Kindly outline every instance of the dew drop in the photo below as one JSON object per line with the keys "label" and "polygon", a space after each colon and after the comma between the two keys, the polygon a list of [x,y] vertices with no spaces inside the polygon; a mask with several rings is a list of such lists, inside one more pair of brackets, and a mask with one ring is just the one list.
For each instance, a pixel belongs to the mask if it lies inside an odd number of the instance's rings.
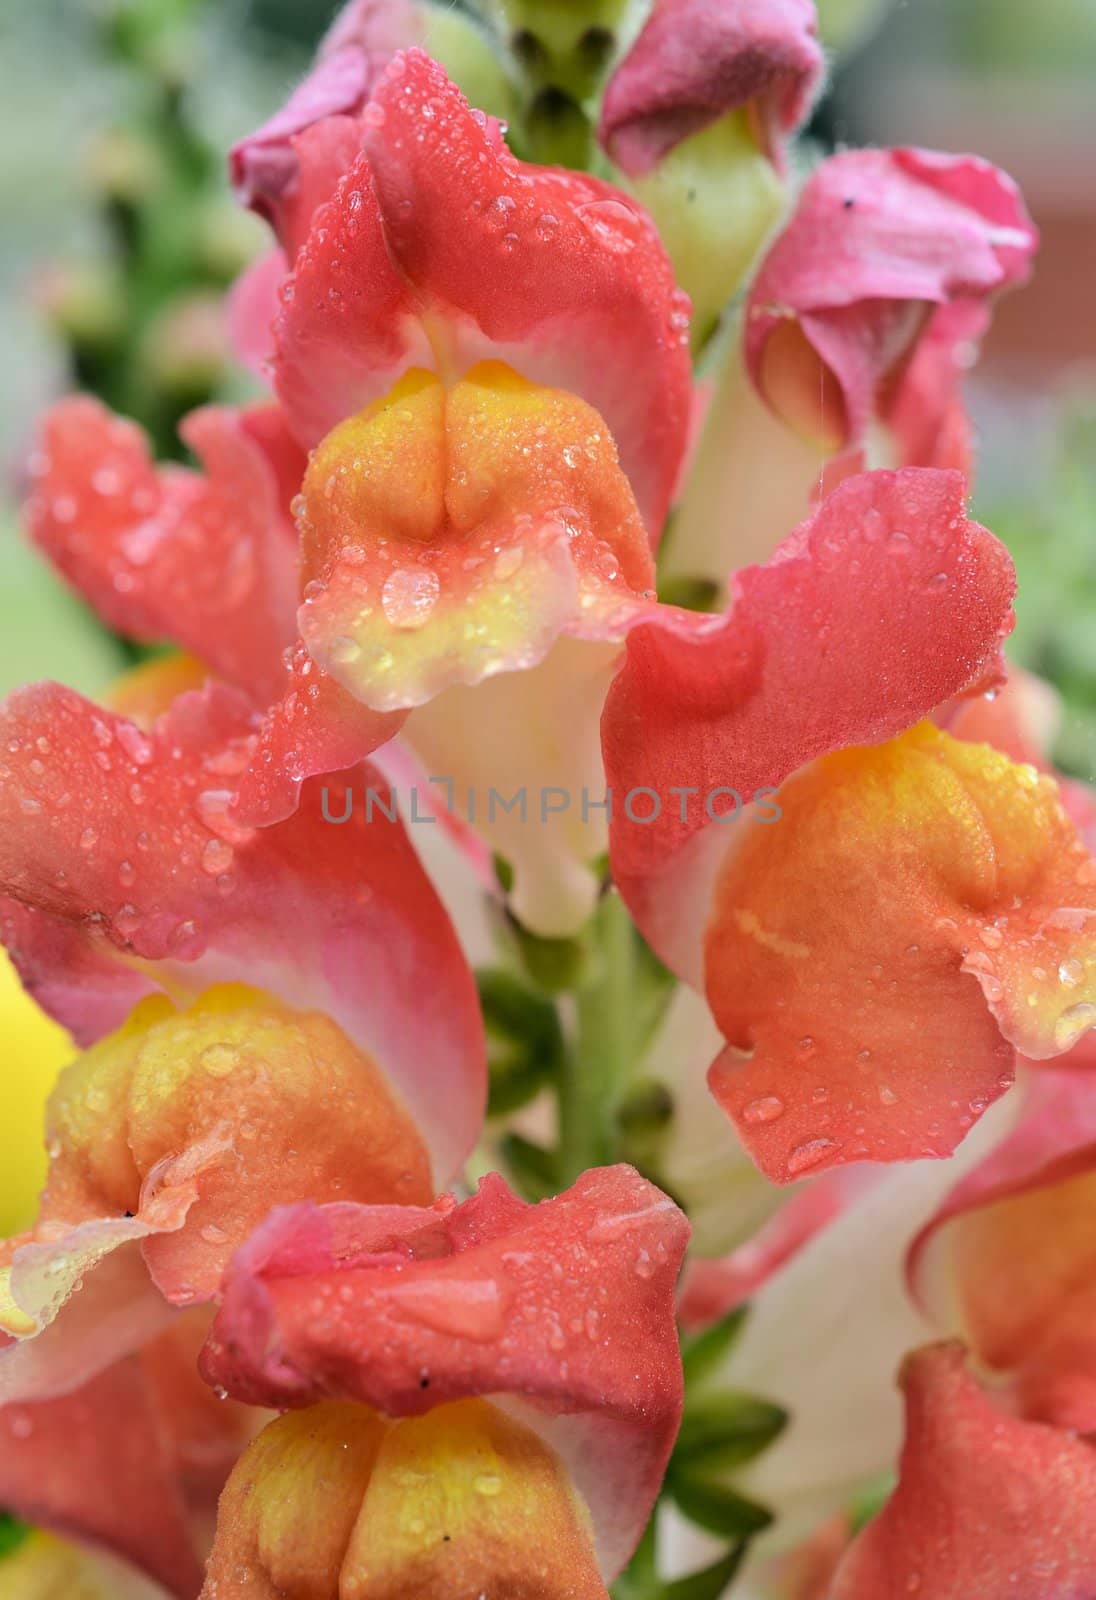
{"label": "dew drop", "polygon": [[790,1153],[787,1160],[787,1169],[790,1175],[797,1175],[813,1168],[826,1158],[829,1153],[836,1148],[835,1141],[828,1138],[817,1138],[798,1145]]}
{"label": "dew drop", "polygon": [[779,1097],[770,1095],[753,1100],[744,1106],[742,1114],[743,1120],[750,1125],[757,1125],[769,1123],[778,1119],[785,1112],[785,1104]]}
{"label": "dew drop", "polygon": [[216,1078],[224,1078],[230,1075],[240,1063],[238,1053],[233,1046],[219,1042],[210,1045],[202,1050],[198,1058],[198,1063],[209,1076]]}
{"label": "dew drop", "polygon": [[1067,1050],[1090,1028],[1096,1025],[1096,1004],[1089,1002],[1080,1002],[1064,1010],[1054,1024],[1054,1039],[1059,1050]]}
{"label": "dew drop", "polygon": [[216,877],[225,872],[233,863],[234,853],[232,847],[226,842],[218,838],[210,838],[203,847],[201,864],[203,869],[208,875]]}
{"label": "dew drop", "polygon": [[357,661],[361,655],[361,647],[353,638],[346,636],[336,636],[332,641],[329,648],[330,659],[337,664],[351,664]]}
{"label": "dew drop", "polygon": [[386,578],[382,591],[382,607],[388,620],[394,627],[406,630],[415,630],[424,626],[429,619],[439,595],[439,581],[436,573],[427,568],[397,568]]}

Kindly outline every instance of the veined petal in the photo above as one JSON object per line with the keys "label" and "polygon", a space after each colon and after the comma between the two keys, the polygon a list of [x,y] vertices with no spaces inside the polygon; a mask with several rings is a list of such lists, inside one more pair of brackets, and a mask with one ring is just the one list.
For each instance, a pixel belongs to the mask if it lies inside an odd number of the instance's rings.
{"label": "veined petal", "polygon": [[[0,881],[6,893],[80,935],[95,959],[80,962],[83,984],[96,983],[110,953],[141,970],[145,993],[160,987],[192,996],[218,982],[241,982],[276,993],[288,1006],[326,1013],[382,1070],[428,1141],[437,1182],[454,1171],[477,1138],[484,1091],[482,1028],[474,988],[448,919],[420,867],[400,821],[366,813],[353,797],[380,779],[365,766],[304,787],[297,813],[282,825],[254,832],[228,819],[232,787],[252,752],[253,718],[241,698],[223,687],[181,697],[149,733],[55,685],[21,690],[7,701],[2,718],[5,751],[0,780]],[[43,1003],[71,998],[86,1022],[86,992],[51,980],[35,989]],[[35,988],[48,941],[38,936],[16,959]],[[98,1015],[108,1015],[117,1002],[113,988]],[[66,934],[60,948],[73,954],[81,947]]]}
{"label": "veined petal", "polygon": [[[875,411],[878,391],[885,380],[900,386],[902,366],[921,336],[933,328],[933,308],[972,303],[974,316],[990,295],[1024,280],[1038,239],[1015,185],[1007,175],[979,158],[905,148],[843,152],[822,163],[803,189],[796,212],[762,264],[751,291],[745,326],[745,357],[760,392],[790,426],[836,449],[861,442]],[[970,327],[948,324],[949,349],[969,339]],[[951,384],[937,390],[940,405],[950,404],[959,372],[956,365]],[[896,396],[883,391],[883,407]]]}
{"label": "veined petal", "polygon": [[727,113],[749,106],[756,124],[758,139],[778,165],[783,165],[783,143],[805,118],[822,76],[823,61],[813,0],[776,0],[761,8],[747,0],[656,0],[641,33],[608,82],[602,105],[599,140],[618,166],[634,178],[648,172],[679,143]]}
{"label": "veined petal", "polygon": [[[457,379],[484,358],[503,359],[534,382],[570,390],[595,408],[610,429],[651,538],[659,534],[684,452],[691,388],[686,309],[652,223],[613,188],[583,174],[527,166],[508,154],[494,125],[472,111],[441,69],[419,51],[407,51],[390,64],[365,121],[366,154],[354,163],[299,254],[288,300],[277,326],[276,386],[299,438],[312,445],[346,417],[387,392],[403,371],[436,365],[445,379]],[[642,367],[648,380],[636,385],[633,373]]]}
{"label": "veined petal", "polygon": [[864,1529],[841,1564],[832,1592],[834,1600],[867,1600],[919,1591],[938,1600],[1009,1600],[1020,1593],[1028,1600],[1085,1600],[1096,1583],[1096,1452],[1088,1442],[1048,1427],[1015,1419],[1000,1411],[966,1372],[961,1345],[927,1347],[909,1358],[902,1373],[907,1419],[899,1485],[887,1505]]}
{"label": "veined petal", "polygon": [[706,936],[706,988],[728,1047],[713,1067],[708,1081],[763,1169],[780,1182],[851,1159],[891,1160],[950,1154],[975,1119],[1012,1083],[1013,1049],[1042,1058],[1063,1052],[1096,1020],[1096,952],[1084,926],[1096,901],[1096,869],[1059,802],[1055,783],[985,747],[961,743],[924,724],[888,744],[830,755],[801,772],[780,789],[781,824],[744,835],[726,859]]}
{"label": "veined petal", "polygon": [[185,439],[205,461],[205,475],[176,466],[154,467],[141,431],[87,397],[61,401],[46,417],[40,449],[31,461],[36,484],[26,507],[32,536],[59,569],[115,629],[151,643],[171,639],[259,698],[268,698],[280,686],[282,649],[292,638],[297,564],[285,485],[299,486],[305,458],[288,437],[275,407],[236,412],[216,407],[194,413],[182,428]]}
{"label": "veined petal", "polygon": [[491,1176],[463,1206],[443,1198],[431,1211],[339,1206],[281,1210],[239,1251],[226,1277],[223,1302],[203,1362],[207,1379],[252,1402],[297,1407],[325,1398],[351,1399],[392,1416],[419,1416],[446,1402],[507,1395],[507,1409],[543,1434],[567,1465],[594,1518],[602,1570],[614,1575],[628,1558],[650,1510],[680,1416],[681,1378],[672,1310],[674,1284],[688,1229],[674,1204],[625,1166],[589,1172],[568,1193],[533,1208],[514,1198],[499,1178]]}

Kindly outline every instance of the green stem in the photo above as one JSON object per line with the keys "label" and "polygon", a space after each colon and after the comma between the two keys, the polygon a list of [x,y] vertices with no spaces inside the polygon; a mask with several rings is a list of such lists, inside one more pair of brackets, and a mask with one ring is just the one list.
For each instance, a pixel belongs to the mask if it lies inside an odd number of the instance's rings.
{"label": "green stem", "polygon": [[608,1164],[617,1158],[619,1141],[617,1117],[620,1096],[636,1058],[637,949],[636,934],[623,903],[615,890],[610,890],[601,902],[592,924],[592,952],[589,972],[575,993],[575,1028],[562,1065],[559,1082],[559,1157],[561,1182],[568,1185],[589,1167]]}

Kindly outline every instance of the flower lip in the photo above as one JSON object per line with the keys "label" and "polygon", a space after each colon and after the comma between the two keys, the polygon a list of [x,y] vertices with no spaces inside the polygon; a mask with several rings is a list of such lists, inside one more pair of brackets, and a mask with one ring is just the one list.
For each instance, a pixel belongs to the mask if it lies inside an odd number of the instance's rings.
{"label": "flower lip", "polygon": [[[284,1415],[265,1429],[241,1460],[222,1497],[204,1594],[211,1600],[227,1575],[239,1583],[241,1573],[301,1592],[307,1570],[308,1593],[367,1590],[377,1600],[396,1600],[404,1595],[555,1594],[574,1600],[604,1600],[605,1591],[594,1562],[588,1518],[556,1453],[531,1428],[488,1401],[465,1398],[413,1419],[388,1420],[361,1406],[328,1402]],[[287,1515],[286,1484],[292,1482],[294,1515]],[[414,1485],[413,1516],[407,1515],[409,1485]],[[301,1521],[306,1519],[312,1532],[302,1538]]]}
{"label": "flower lip", "polygon": [[654,568],[646,535],[605,425],[593,410],[573,396],[529,384],[500,363],[482,363],[449,391],[429,372],[409,372],[385,399],[335,429],[314,452],[297,505],[302,541],[305,599],[298,617],[303,639],[317,663],[348,691],[377,712],[395,712],[431,699],[444,687],[535,665],[562,632],[597,638],[622,632],[654,602]]}

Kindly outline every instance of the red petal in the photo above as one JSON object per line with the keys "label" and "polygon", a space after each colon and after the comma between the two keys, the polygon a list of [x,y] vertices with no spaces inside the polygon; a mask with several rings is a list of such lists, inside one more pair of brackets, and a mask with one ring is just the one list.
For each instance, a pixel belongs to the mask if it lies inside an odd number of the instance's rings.
{"label": "red petal", "polygon": [[[748,802],[758,790],[776,787],[797,768],[829,750],[887,739],[982,677],[1012,625],[1013,570],[1004,547],[965,515],[964,483],[956,474],[912,469],[845,480],[764,566],[749,568],[732,578],[732,604],[726,617],[715,619],[667,611],[666,622],[640,625],[629,635],[626,662],[610,692],[602,727],[608,781],[618,796],[645,785],[662,795],[662,814],[651,824],[635,826],[618,804],[611,829],[614,875],[647,937],[666,960],[698,976],[698,939],[710,894],[710,865],[705,857],[690,882],[691,864],[702,844],[683,850],[706,827],[712,851],[723,851],[723,831],[706,812],[706,796],[730,786]],[[672,796],[683,785],[699,791],[683,800]]]}
{"label": "red petal", "polygon": [[[1024,279],[1038,239],[1015,186],[1005,173],[976,158],[912,149],[846,151],[824,162],[804,187],[795,214],[763,262],[751,292],[745,323],[745,353],[754,382],[773,408],[793,426],[840,447],[859,442],[872,418],[879,382],[897,372],[927,325],[928,309],[958,301],[981,300]],[[970,336],[968,330],[949,329],[951,347]],[[950,405],[951,388],[945,385],[940,397]]]}
{"label": "red petal", "polygon": [[884,1509],[864,1529],[840,1565],[831,1600],[879,1600],[916,1593],[940,1600],[1087,1600],[1096,1590],[1096,1454],[1091,1445],[1069,1434],[1012,1418],[999,1411],[967,1374],[960,1346],[929,1347],[908,1359],[902,1378],[908,1410],[899,1486]]}
{"label": "red petal", "polygon": [[[240,981],[276,992],[287,1004],[326,1011],[390,1076],[430,1145],[439,1182],[456,1170],[478,1135],[484,1085],[481,1027],[475,991],[451,926],[415,856],[401,823],[376,812],[366,821],[365,791],[388,792],[368,767],[332,777],[331,787],[307,784],[297,814],[283,825],[253,833],[227,820],[231,788],[251,754],[252,720],[242,699],[222,687],[182,696],[148,734],[69,691],[47,684],[16,692],[0,714],[6,751],[0,777],[0,888],[16,898],[70,924],[82,924],[104,955],[112,948],[166,966],[149,977],[194,993],[220,981]],[[347,786],[354,802],[347,822],[340,826]]]}
{"label": "red petal", "polygon": [[270,408],[241,413],[215,407],[194,413],[182,428],[185,439],[206,461],[206,476],[174,466],[154,468],[141,432],[87,397],[63,400],[46,418],[41,450],[33,463],[38,482],[27,506],[32,536],[69,580],[115,629],[152,643],[172,639],[259,698],[269,698],[281,682],[281,650],[294,636],[293,610],[296,596],[296,549],[284,488],[303,476],[305,461]]}
{"label": "red petal", "polygon": [[403,714],[375,712],[356,699],[318,666],[299,639],[288,654],[284,691],[264,716],[251,760],[237,787],[231,815],[245,826],[264,826],[287,819],[297,808],[301,785],[310,778],[341,772],[360,761],[396,735],[404,720]]}
{"label": "red petal", "polygon": [[226,1276],[224,1300],[202,1363],[206,1378],[255,1403],[298,1407],[326,1397],[357,1400],[393,1416],[413,1416],[462,1397],[509,1395],[527,1402],[522,1417],[545,1430],[593,1511],[603,1567],[615,1573],[630,1553],[651,1509],[679,1421],[682,1393],[673,1304],[674,1284],[689,1229],[677,1207],[628,1167],[589,1171],[566,1194],[537,1206],[525,1205],[494,1175],[462,1206],[443,1198],[432,1210],[336,1206],[282,1209],[237,1255]]}
{"label": "red petal", "polygon": [[[649,531],[658,534],[680,467],[686,439],[691,392],[686,313],[667,258],[651,222],[617,191],[587,175],[524,165],[506,152],[494,127],[472,111],[438,65],[416,50],[393,60],[366,119],[367,160],[356,162],[303,248],[279,332],[278,388],[301,439],[313,444],[340,420],[386,392],[403,369],[439,364],[457,376],[483,358],[496,355],[536,382],[570,390],[595,406],[610,428]],[[437,357],[411,313],[426,315]]]}
{"label": "red petal", "polygon": [[782,166],[784,139],[803,122],[821,80],[824,66],[813,0],[772,0],[762,8],[751,0],[657,0],[638,39],[611,76],[603,100],[598,139],[616,163],[633,178],[649,172],[677,144],[729,112],[750,105],[755,107],[761,140],[770,145],[773,159]]}
{"label": "red petal", "polygon": [[131,1562],[183,1600],[191,1600],[203,1582],[174,1468],[170,1437],[164,1431],[155,1393],[137,1358],[130,1357],[111,1367],[83,1387],[58,1399],[0,1409],[0,1503],[19,1517],[65,1535],[95,1543]]}

